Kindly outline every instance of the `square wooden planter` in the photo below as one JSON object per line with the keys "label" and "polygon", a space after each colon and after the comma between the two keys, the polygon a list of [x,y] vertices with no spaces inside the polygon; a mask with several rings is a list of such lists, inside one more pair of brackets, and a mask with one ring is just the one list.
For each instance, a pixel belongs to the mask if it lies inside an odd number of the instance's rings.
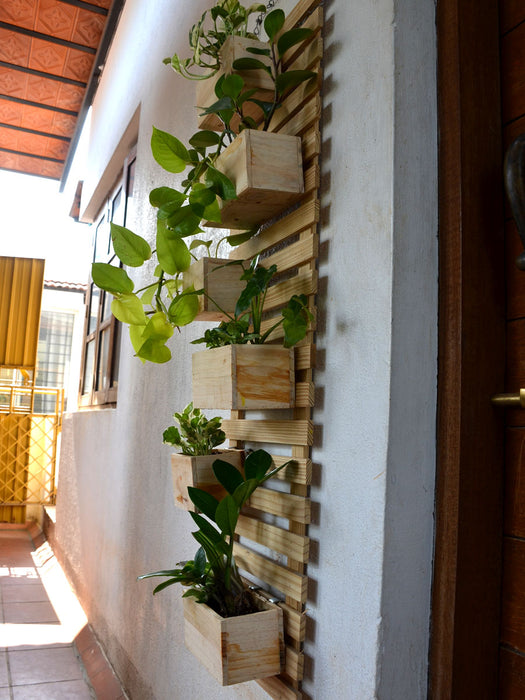
{"label": "square wooden planter", "polygon": [[[217,159],[216,168],[230,178],[236,187],[237,198],[223,203],[221,210],[221,227],[246,230],[256,227],[279,214],[298,200],[304,192],[304,182],[302,164],[301,139],[295,136],[247,129],[241,132]],[[208,222],[204,225],[217,226],[214,222]]]}
{"label": "square wooden planter", "polygon": [[[238,59],[248,57],[257,59],[269,64],[269,58],[253,54],[246,51],[247,47],[263,47],[269,45],[262,42],[239,36],[231,36],[226,39],[220,53],[221,70],[212,78],[198,81],[196,88],[196,104],[199,114],[218,100],[215,91],[215,86],[220,77],[233,72],[233,62]],[[234,71],[243,78],[246,90],[251,89],[258,90],[252,97],[264,101],[272,101],[274,94],[274,86],[271,78],[264,70],[255,70],[251,71]],[[198,116],[198,128],[218,131],[222,131],[223,125],[219,118],[215,115]],[[245,116],[249,116],[257,120],[262,119],[262,111],[255,103],[247,102],[244,109]],[[232,128],[237,131],[239,119],[234,117],[231,124]]]}
{"label": "square wooden planter", "polygon": [[193,404],[202,408],[238,410],[284,408],[293,407],[295,395],[294,368],[294,350],[275,345],[231,345],[192,354]]}
{"label": "square wooden planter", "polygon": [[260,612],[229,618],[223,618],[206,605],[197,603],[191,598],[183,598],[185,641],[186,646],[220,684],[224,686],[280,674],[284,661],[283,620],[282,610],[261,597],[256,595],[257,606],[260,606]]}
{"label": "square wooden planter", "polygon": [[196,261],[183,275],[184,286],[194,285],[195,289],[205,289],[210,298],[199,294],[199,310],[196,320],[215,321],[221,321],[227,318],[210,299],[215,300],[221,309],[233,315],[237,299],[245,287],[246,282],[239,280],[244,270],[238,265],[231,265],[224,268],[225,263],[232,262],[227,259],[205,257]]}
{"label": "square wooden planter", "polygon": [[189,511],[196,511],[196,507],[188,496],[187,486],[192,486],[203,489],[220,500],[225,495],[225,491],[217,481],[213,472],[213,463],[218,459],[228,462],[241,471],[243,454],[241,450],[230,450],[224,449],[210,455],[190,456],[179,453],[172,453],[171,460],[174,501],[176,506]]}

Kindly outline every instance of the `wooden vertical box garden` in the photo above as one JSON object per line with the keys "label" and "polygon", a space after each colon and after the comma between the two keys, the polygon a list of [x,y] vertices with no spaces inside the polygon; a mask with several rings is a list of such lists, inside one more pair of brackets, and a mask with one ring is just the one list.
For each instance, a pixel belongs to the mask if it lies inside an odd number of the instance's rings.
{"label": "wooden vertical box garden", "polygon": [[281,609],[260,596],[254,594],[254,600],[261,611],[235,617],[223,618],[205,604],[199,604],[191,598],[183,598],[185,642],[186,646],[206,668],[215,679],[223,686],[269,677],[280,673],[284,662],[283,614]]}
{"label": "wooden vertical box garden", "polygon": [[196,511],[195,507],[188,495],[188,486],[192,486],[206,491],[220,500],[226,493],[217,480],[213,472],[213,463],[218,459],[230,463],[241,471],[243,454],[242,450],[217,450],[214,454],[194,456],[186,455],[179,453],[172,453],[171,460],[174,501],[176,506],[189,511]]}
{"label": "wooden vertical box garden", "polygon": [[264,344],[260,345],[240,344],[210,349],[192,354],[192,371],[193,403],[203,408],[238,410],[284,408],[293,407],[295,398],[294,355],[293,350],[281,346]]}
{"label": "wooden vertical box garden", "polygon": [[206,293],[198,296],[199,304],[199,311],[195,320],[220,321],[227,319],[226,313],[233,314],[237,300],[245,286],[245,282],[240,279],[243,271],[240,265],[231,265],[231,261],[227,259],[204,257],[194,262],[184,274],[184,286],[187,287],[193,284],[195,289],[204,289]]}

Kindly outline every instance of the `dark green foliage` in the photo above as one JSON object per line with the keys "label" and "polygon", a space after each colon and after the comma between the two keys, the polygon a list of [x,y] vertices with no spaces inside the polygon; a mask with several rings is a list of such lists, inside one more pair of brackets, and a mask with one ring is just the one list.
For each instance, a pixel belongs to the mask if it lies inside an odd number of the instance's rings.
{"label": "dark green foliage", "polygon": [[189,403],[181,413],[174,413],[174,417],[178,423],[178,428],[172,425],[163,432],[163,442],[180,448],[183,454],[192,456],[205,455],[211,454],[213,449],[224,442],[226,437],[221,428],[222,419],[218,417],[207,419],[200,409],[193,407],[193,403]]}

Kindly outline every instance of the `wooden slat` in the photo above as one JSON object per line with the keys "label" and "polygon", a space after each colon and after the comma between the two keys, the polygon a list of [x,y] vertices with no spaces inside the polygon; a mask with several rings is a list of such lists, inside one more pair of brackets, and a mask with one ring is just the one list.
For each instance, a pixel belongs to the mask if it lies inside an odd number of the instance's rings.
{"label": "wooden slat", "polygon": [[310,499],[265,488],[259,488],[250,498],[248,502],[249,506],[267,513],[305,524],[310,523],[311,513],[311,504]]}
{"label": "wooden slat", "polygon": [[304,536],[297,535],[286,530],[250,517],[245,515],[240,515],[235,533],[241,536],[263,545],[277,552],[291,556],[298,560],[306,562],[308,558],[309,546],[309,538]]}
{"label": "wooden slat", "polygon": [[525,696],[525,658],[522,654],[515,653],[512,649],[500,648],[500,660],[498,697],[507,700],[522,700]]}
{"label": "wooden slat", "polygon": [[[307,296],[317,293],[317,272],[302,268],[297,275],[275,285],[271,287],[268,291],[265,303],[265,311],[269,311],[275,308],[279,308],[287,303],[293,295],[299,295],[303,294]],[[295,267],[293,264],[289,267]]]}
{"label": "wooden slat", "polygon": [[305,195],[309,194],[320,186],[320,168],[318,162],[314,162],[307,170],[304,177],[304,185]]}
{"label": "wooden slat", "polygon": [[318,252],[319,242],[318,234],[314,233],[309,233],[304,238],[270,255],[263,261],[265,266],[276,265],[279,272],[284,272],[300,265],[316,257]]}
{"label": "wooden slat", "polygon": [[303,370],[315,367],[316,361],[316,346],[312,344],[307,344],[298,346],[294,347],[295,361],[295,371]]}
{"label": "wooden slat", "polygon": [[311,421],[277,420],[224,420],[222,424],[223,429],[229,439],[256,442],[267,442],[273,444],[288,444],[309,445],[313,444],[313,426]]}
{"label": "wooden slat", "polygon": [[277,133],[297,136],[301,135],[311,128],[315,126],[321,114],[321,101],[320,97],[317,93],[302,109],[285,123],[284,123]]}
{"label": "wooden slat", "polygon": [[521,653],[525,654],[525,600],[523,594],[525,587],[525,541],[504,536],[503,543],[504,548],[503,569],[502,598],[500,638],[502,642],[507,644]]}
{"label": "wooden slat", "polygon": [[315,388],[313,382],[297,382],[295,388],[296,395],[295,396],[295,407],[314,407],[315,392]]}
{"label": "wooden slat", "polygon": [[320,155],[321,149],[321,139],[319,130],[315,127],[305,133],[302,137],[302,147],[303,163],[307,162],[312,158]]}
{"label": "wooden slat", "polygon": [[285,666],[284,671],[288,676],[294,680],[302,680],[304,673],[304,655],[302,652],[298,652],[291,647],[287,646],[285,649]]}
{"label": "wooden slat", "polygon": [[[312,476],[312,463],[310,459],[298,459],[294,458],[291,464],[279,472],[274,479],[285,481],[289,483],[295,483],[310,484]],[[279,455],[272,455],[273,463],[277,467],[290,460],[291,457]]]}
{"label": "wooden slat", "polygon": [[299,611],[285,603],[279,603],[279,605],[283,611],[283,617],[285,630],[285,634],[292,639],[300,642],[305,639],[306,629],[306,615],[304,611]]}
{"label": "wooden slat", "polygon": [[[305,21],[306,17],[316,9],[320,4],[322,0],[300,0],[287,15],[282,31],[286,31]],[[322,22],[322,15],[317,15],[318,20]]]}
{"label": "wooden slat", "polygon": [[302,231],[316,224],[319,219],[319,202],[314,195],[302,201],[299,208],[293,211],[245,243],[233,249],[229,256],[232,259],[243,260],[248,259],[280,243]]}
{"label": "wooden slat", "polygon": [[257,680],[258,685],[264,689],[270,696],[276,700],[300,700],[303,696],[301,692],[293,688],[287,684],[278,676]]}
{"label": "wooden slat", "polygon": [[262,580],[285,595],[302,602],[306,601],[308,577],[307,576],[299,574],[275,562],[271,561],[239,544],[234,544],[234,555],[240,569],[244,570]]}

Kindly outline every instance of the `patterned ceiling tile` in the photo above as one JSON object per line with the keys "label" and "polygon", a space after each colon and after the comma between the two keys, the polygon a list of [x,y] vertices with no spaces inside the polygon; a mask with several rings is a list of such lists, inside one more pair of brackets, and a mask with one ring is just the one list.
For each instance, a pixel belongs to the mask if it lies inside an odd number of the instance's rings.
{"label": "patterned ceiling tile", "polygon": [[65,84],[60,84],[58,95],[58,104],[62,107],[70,110],[79,111],[81,107],[85,92],[85,89],[73,85]]}
{"label": "patterned ceiling tile", "polygon": [[31,46],[31,50],[29,62],[29,67],[34,69],[39,70],[56,75],[62,75],[68,49],[62,46],[53,44],[43,40],[37,39],[32,39]]}
{"label": "patterned ceiling tile", "polygon": [[20,150],[18,147],[18,135],[22,132],[8,128],[0,127],[0,147],[3,148],[13,150]]}
{"label": "patterned ceiling tile", "polygon": [[75,22],[78,9],[73,6],[62,3],[56,0],[39,0],[39,8],[35,28],[39,32],[57,37],[66,40],[71,40],[72,30]]}
{"label": "patterned ceiling tile", "polygon": [[75,49],[68,49],[65,68],[64,67],[63,76],[73,79],[88,82],[93,64],[95,56]]}
{"label": "patterned ceiling tile", "polygon": [[31,101],[53,106],[57,106],[60,83],[51,79],[42,79],[40,76],[28,75],[28,97]]}
{"label": "patterned ceiling tile", "polygon": [[27,66],[31,47],[31,38],[2,28],[0,28],[0,60],[22,66]]}
{"label": "patterned ceiling tile", "polygon": [[3,0],[0,4],[0,21],[6,22],[29,29],[33,29],[37,10],[37,0]]}
{"label": "patterned ceiling tile", "polygon": [[79,10],[76,24],[72,36],[72,40],[77,43],[95,48],[98,47],[106,21],[104,16],[87,11]]}
{"label": "patterned ceiling tile", "polygon": [[54,112],[25,105],[20,105],[20,126],[26,128],[49,133],[55,133],[53,129],[53,124]]}
{"label": "patterned ceiling tile", "polygon": [[112,3],[112,0],[90,0],[90,3],[99,7],[101,7],[105,8],[109,10],[110,7]]}
{"label": "patterned ceiling tile", "polygon": [[63,167],[61,163],[55,163],[25,156],[2,153],[0,151],[0,168],[4,168],[10,170],[56,179],[60,178]]}
{"label": "patterned ceiling tile", "polygon": [[7,68],[0,67],[0,94],[25,99],[27,92],[28,76],[23,72]]}
{"label": "patterned ceiling tile", "polygon": [[51,158],[58,159],[64,161],[67,155],[69,148],[69,143],[61,141],[54,139],[48,138],[46,146],[46,156]]}
{"label": "patterned ceiling tile", "polygon": [[58,113],[54,113],[53,120],[53,124],[52,133],[69,137],[72,137],[74,133],[77,121],[75,117]]}
{"label": "patterned ceiling tile", "polygon": [[22,105],[2,99],[0,97],[0,122],[20,126],[22,117]]}

